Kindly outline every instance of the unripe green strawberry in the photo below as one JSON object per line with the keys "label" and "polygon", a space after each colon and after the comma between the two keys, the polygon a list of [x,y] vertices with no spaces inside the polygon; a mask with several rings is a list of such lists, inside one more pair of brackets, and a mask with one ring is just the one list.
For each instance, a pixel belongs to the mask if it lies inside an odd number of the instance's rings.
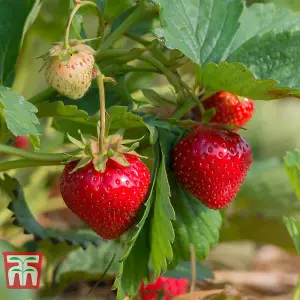
{"label": "unripe green strawberry", "polygon": [[93,76],[93,70],[95,62],[94,55],[93,57],[94,50],[87,45],[79,44],[66,50],[62,49],[62,45],[56,45],[51,49],[47,58],[48,62],[45,74],[47,82],[60,93],[72,99],[78,99],[84,96],[84,95],[88,90],[92,82]]}

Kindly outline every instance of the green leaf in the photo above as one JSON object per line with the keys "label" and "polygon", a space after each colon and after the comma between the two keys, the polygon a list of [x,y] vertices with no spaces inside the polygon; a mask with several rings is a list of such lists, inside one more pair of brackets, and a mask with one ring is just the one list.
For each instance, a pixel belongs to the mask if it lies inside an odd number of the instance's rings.
{"label": "green leaf", "polygon": [[107,111],[110,116],[110,130],[114,131],[120,129],[120,128],[127,129],[134,129],[136,128],[143,127],[147,128],[150,134],[150,143],[153,144],[156,142],[157,137],[157,133],[154,127],[150,124],[145,122],[142,117],[130,112],[128,112],[128,107],[122,106],[111,106]]}
{"label": "green leaf", "polygon": [[[150,276],[149,265],[150,252],[149,237],[148,239],[149,231],[149,221],[146,219],[144,224],[135,240],[131,242],[132,244],[130,252],[126,259],[121,260],[121,268],[120,266],[121,273],[119,273],[116,279],[114,284],[114,288],[118,288],[117,293],[117,300],[124,299],[127,294],[131,298],[136,295],[140,287],[142,280],[147,283]],[[126,251],[124,249],[123,253]]]}
{"label": "green leaf", "polygon": [[284,217],[283,220],[286,227],[289,233],[293,240],[295,246],[297,250],[298,254],[300,254],[300,220],[295,220],[297,219],[293,218]]}
{"label": "green leaf", "polygon": [[257,100],[270,100],[293,96],[300,97],[300,93],[296,90],[288,88],[278,88],[278,82],[271,80],[256,79],[252,73],[248,70],[246,66],[237,62],[226,63],[228,62],[222,62],[218,65],[211,63],[207,64],[200,77],[201,84],[205,87],[205,94],[209,95],[221,90],[224,90],[231,93]]}
{"label": "green leaf", "polygon": [[8,207],[14,214],[15,221],[14,222],[15,224],[23,227],[25,233],[34,235],[36,239],[41,240],[50,239],[54,243],[62,242],[66,242],[71,245],[80,245],[84,248],[86,248],[89,242],[93,243],[95,245],[99,245],[100,239],[96,234],[92,233],[64,232],[58,230],[45,228],[40,225],[34,218],[27,205],[22,188],[21,187],[17,180],[12,178],[5,174],[3,179],[0,180],[0,188],[9,195],[12,200]]}
{"label": "green leaf", "polygon": [[172,49],[177,49],[198,64],[205,64],[211,61],[219,63],[227,52],[234,37],[239,27],[239,20],[244,8],[244,0],[221,1],[217,0],[205,0],[201,1],[197,0],[154,0],[160,7],[160,16],[162,29],[156,32],[157,36],[165,38],[166,46]]}
{"label": "green leaf", "polygon": [[16,136],[21,136],[38,135],[39,133],[35,125],[40,123],[39,122],[35,114],[37,112],[37,108],[32,104],[24,99],[24,97],[12,91],[8,88],[0,87],[0,98],[1,106],[0,110],[4,117],[7,124],[8,129]]}
{"label": "green leaf", "polygon": [[196,257],[199,260],[203,260],[208,254],[210,248],[217,244],[219,237],[219,231],[222,225],[222,217],[219,211],[212,210],[203,205],[202,203],[186,190],[182,189],[173,174],[169,174],[169,179],[171,186],[172,196],[171,200],[176,214],[176,221],[173,222],[173,226],[175,231],[175,240],[172,245],[174,254],[174,259],[173,264],[181,260],[190,261],[190,244],[194,244]]}
{"label": "green leaf", "polygon": [[[72,251],[67,256],[59,266],[55,276],[55,281],[57,284],[56,289],[56,293],[61,291],[72,283],[79,281],[83,278],[86,280],[91,280],[95,281],[99,279],[103,274],[110,262],[115,253],[116,256],[112,264],[106,274],[106,278],[114,278],[118,271],[120,265],[119,260],[121,257],[121,248],[119,243],[115,241],[108,241],[107,243],[103,243],[96,248],[90,244],[86,250],[80,248]],[[82,263],[84,260],[84,264]]]}
{"label": "green leaf", "polygon": [[[286,31],[277,33],[273,31],[263,35],[254,37],[249,40],[228,57],[228,62],[239,62],[246,65],[253,74],[257,77],[264,79],[272,78],[274,80],[278,81],[280,87],[286,87],[300,89],[300,79],[299,72],[300,68],[298,63],[300,59],[300,31]],[[294,92],[296,96],[299,97],[299,93]]]}
{"label": "green leaf", "polygon": [[300,200],[300,151],[298,150],[293,151],[295,152],[287,152],[285,157],[284,158],[285,167],[288,177],[293,188],[296,194],[298,199]]}
{"label": "green leaf", "polygon": [[121,0],[123,1],[115,0],[110,0],[108,1],[107,2],[104,11],[104,18],[107,19],[114,18],[120,15],[127,10],[132,7],[135,3],[135,1],[131,0]]}
{"label": "green leaf", "polygon": [[81,137],[78,131],[79,129],[81,133],[94,136],[97,136],[97,124],[98,120],[94,118],[90,118],[87,120],[82,122],[82,121],[67,119],[54,119],[53,126],[57,131],[64,133],[68,133],[73,137],[77,139],[80,139]]}
{"label": "green leaf", "polygon": [[130,230],[126,242],[123,252],[119,272],[113,287],[118,290],[117,299],[119,300],[123,300],[125,296],[134,297],[139,289],[141,281],[144,280],[147,284],[149,276],[149,269],[148,265],[150,257],[150,248],[148,236],[149,236],[149,219],[147,219],[155,196],[155,188],[157,177],[158,169],[161,161],[160,156],[160,150],[157,142],[154,147],[155,151],[155,165],[153,170],[151,187],[148,198],[145,204],[145,209],[138,224]]}
{"label": "green leaf", "polygon": [[282,8],[280,7],[284,8],[288,7],[296,11],[300,11],[300,4],[298,0],[268,0],[268,2],[272,2],[277,6],[275,7]]}
{"label": "green leaf", "polygon": [[[176,266],[176,268],[169,270],[162,275],[166,277],[177,278],[186,278],[192,280],[191,262],[187,262],[183,261]],[[197,261],[196,264],[196,279],[200,281],[201,281],[207,278],[214,278],[214,276],[211,269],[208,267],[202,264]]]}
{"label": "green leaf", "polygon": [[247,41],[253,37],[257,35],[262,35],[270,31],[275,30],[279,31],[294,30],[298,30],[300,23],[300,13],[293,13],[290,9],[286,9],[286,8],[278,10],[273,3],[265,4],[260,3],[256,3],[246,8],[243,13],[240,22],[240,26],[238,30],[230,48],[230,53],[234,52],[237,49]]}
{"label": "green leaf", "polygon": [[40,118],[52,117],[64,119],[78,120],[82,120],[83,121],[88,119],[88,113],[83,110],[77,109],[79,108],[75,105],[66,105],[61,101],[50,102],[46,101],[46,102],[39,103],[36,105],[38,109],[37,117]]}
{"label": "green leaf", "polygon": [[171,193],[166,168],[166,161],[165,157],[170,153],[174,142],[173,135],[170,141],[170,135],[164,130],[159,130],[159,139],[162,155],[162,160],[158,171],[156,187],[156,191],[153,212],[151,220],[150,242],[151,248],[151,255],[154,271],[153,280],[157,279],[162,271],[166,271],[168,265],[168,261],[172,261],[173,257],[173,253],[171,243],[173,243],[175,236],[171,220],[175,220],[175,212],[170,201]]}
{"label": "green leaf", "polygon": [[35,0],[21,0],[19,1],[7,1],[1,2],[0,18],[1,22],[0,29],[0,85],[10,86],[14,75],[14,70],[20,48],[24,25],[25,25],[26,19],[30,12],[34,4]]}
{"label": "green leaf", "polygon": [[141,127],[146,126],[143,120],[143,118],[137,115],[130,112],[128,112],[128,107],[124,106],[112,106],[114,107],[110,107],[107,111],[110,116],[110,130],[117,130],[121,128],[128,129]]}
{"label": "green leaf", "polygon": [[34,149],[34,151],[39,151],[40,147],[40,140],[39,136],[30,134],[29,137],[29,139]]}

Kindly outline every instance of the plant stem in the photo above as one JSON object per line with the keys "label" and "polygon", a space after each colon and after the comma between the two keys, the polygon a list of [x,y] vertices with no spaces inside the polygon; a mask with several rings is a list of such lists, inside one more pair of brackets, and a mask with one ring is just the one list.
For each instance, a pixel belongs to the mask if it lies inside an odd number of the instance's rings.
{"label": "plant stem", "polygon": [[194,107],[196,106],[194,102],[190,101],[185,101],[181,107],[171,116],[176,119],[180,119],[188,112]]}
{"label": "plant stem", "polygon": [[100,154],[102,155],[104,154],[105,130],[105,112],[106,114],[105,107],[105,96],[104,81],[104,77],[100,70],[98,66],[97,65],[98,72],[97,77],[97,81],[99,90],[100,110],[100,136],[98,137],[99,141],[99,146]]}
{"label": "plant stem", "polygon": [[141,2],[137,7],[123,22],[115,31],[110,34],[101,46],[100,49],[102,50],[106,50],[112,46],[132,25],[145,18],[149,16],[149,14],[154,14],[158,11],[156,5],[150,2]]}
{"label": "plant stem", "polygon": [[158,69],[161,73],[165,75],[170,83],[175,87],[176,91],[182,91],[182,88],[181,83],[178,77],[161,63],[161,62],[148,55],[142,55],[139,59],[153,66]]}
{"label": "plant stem", "polygon": [[3,153],[17,156],[37,161],[54,162],[61,162],[69,160],[70,158],[71,157],[79,153],[81,151],[77,150],[72,152],[64,153],[53,154],[45,153],[37,153],[24,150],[14,147],[6,145],[0,144],[0,153]]}
{"label": "plant stem", "polygon": [[75,5],[72,11],[68,20],[67,25],[65,36],[65,39],[64,48],[67,49],[70,47],[69,44],[69,38],[71,25],[74,17],[78,10],[82,7],[87,5],[92,6],[96,8],[98,13],[100,26],[99,30],[101,34],[101,36],[103,36],[104,30],[104,23],[101,12],[97,4],[91,1],[83,1]]}
{"label": "plant stem", "polygon": [[196,267],[197,261],[196,263],[195,249],[194,244],[190,244],[190,252],[191,270],[191,280],[190,293],[193,293],[195,290],[196,282],[196,278],[197,272]]}
{"label": "plant stem", "polygon": [[102,60],[109,58],[120,57],[127,54],[129,52],[128,49],[109,49],[111,50],[103,51],[98,51],[95,57],[98,63],[99,62]]}
{"label": "plant stem", "polygon": [[144,46],[145,47],[149,46],[151,43],[151,41],[148,41],[140,37],[130,33],[125,33],[125,36],[138,43]]}
{"label": "plant stem", "polygon": [[[151,51],[151,52],[155,58],[165,65],[170,65],[170,61],[166,58],[163,52],[159,49],[155,47],[149,50]],[[142,45],[145,47],[149,47],[153,42],[154,41],[148,41],[140,37],[130,33],[126,33],[125,36]]]}
{"label": "plant stem", "polygon": [[57,161],[44,161],[32,160],[24,159],[20,159],[18,160],[14,160],[10,161],[0,162],[0,172],[7,171],[12,169],[16,169],[30,167],[49,166],[58,165],[62,165],[67,162]]}
{"label": "plant stem", "polygon": [[103,69],[105,72],[110,74],[113,73],[126,73],[137,72],[141,72],[156,73],[161,74],[161,72],[155,68],[147,67],[138,67],[126,65],[112,65]]}
{"label": "plant stem", "polygon": [[45,90],[29,99],[27,100],[33,104],[36,104],[48,99],[52,96],[54,96],[56,92],[53,88],[50,87],[46,89]]}
{"label": "plant stem", "polygon": [[198,99],[198,97],[194,94],[196,93],[193,93],[189,87],[185,82],[181,81],[182,86],[183,86],[190,96],[195,103],[199,108],[202,116],[204,115],[205,111],[205,109],[200,99]]}

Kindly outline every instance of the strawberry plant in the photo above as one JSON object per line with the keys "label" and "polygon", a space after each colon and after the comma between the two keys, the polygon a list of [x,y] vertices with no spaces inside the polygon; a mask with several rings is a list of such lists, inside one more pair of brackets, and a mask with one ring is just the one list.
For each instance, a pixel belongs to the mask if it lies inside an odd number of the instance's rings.
{"label": "strawberry plant", "polygon": [[[113,289],[117,290],[117,299],[134,298],[139,292],[143,299],[154,299],[160,291],[166,299],[188,292],[187,279],[171,279],[167,276],[195,255],[197,266],[208,277],[203,266],[198,264],[220,240],[248,238],[240,212],[246,212],[252,225],[258,221],[257,214],[263,210],[268,221],[259,229],[269,231],[275,221],[281,230],[283,224],[273,220],[285,214],[284,222],[293,238],[299,251],[299,222],[291,211],[299,212],[299,206],[291,189],[286,190],[280,186],[284,179],[272,178],[284,167],[279,159],[258,161],[259,149],[242,136],[251,133],[251,120],[261,108],[261,102],[283,99],[280,103],[285,106],[286,98],[300,99],[300,82],[298,62],[300,57],[300,14],[271,4],[249,3],[244,0],[143,0],[137,1],[89,0],[24,0],[0,4],[0,152],[2,156],[0,163],[3,211],[0,215],[0,222],[6,230],[15,230],[5,204],[13,215],[13,224],[22,228],[22,241],[17,246],[26,249],[31,247],[44,251],[47,258],[42,295],[59,294],[67,285],[79,279],[96,280],[103,276],[114,280]],[[39,214],[67,207],[81,219],[82,230],[69,226],[67,231],[39,223]],[[300,198],[298,151],[288,153],[284,161],[292,187]],[[63,202],[53,202],[48,191],[52,179],[58,181]],[[260,138],[260,130],[252,130],[256,139]],[[227,222],[238,228],[229,232]],[[291,248],[287,240],[284,248]]]}

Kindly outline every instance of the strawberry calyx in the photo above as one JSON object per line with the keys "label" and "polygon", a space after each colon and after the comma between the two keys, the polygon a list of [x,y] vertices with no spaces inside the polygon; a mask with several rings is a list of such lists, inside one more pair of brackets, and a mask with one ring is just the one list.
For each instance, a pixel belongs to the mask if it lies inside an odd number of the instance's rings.
{"label": "strawberry calyx", "polygon": [[[144,157],[135,152],[135,149],[139,147],[139,142],[143,137],[139,139],[125,139],[123,138],[125,131],[124,129],[120,129],[114,134],[105,137],[104,142],[104,148],[101,154],[98,138],[91,136],[85,136],[79,131],[81,137],[81,141],[76,139],[68,134],[67,135],[71,143],[75,144],[79,148],[83,150],[77,154],[76,157],[79,161],[75,168],[73,169],[71,173],[75,172],[79,169],[87,165],[92,161],[93,161],[95,169],[100,172],[104,172],[106,168],[106,164],[109,159],[113,160],[119,164],[123,166],[130,166],[130,164],[126,158],[125,154],[133,154],[139,157]],[[132,146],[126,146],[130,144]],[[74,157],[71,159],[74,160]]]}
{"label": "strawberry calyx", "polygon": [[67,62],[71,56],[80,52],[84,52],[93,55],[95,54],[95,50],[93,50],[90,46],[83,44],[81,41],[73,40],[71,41],[70,42],[70,46],[67,50],[63,47],[63,43],[59,43],[53,46],[49,51],[46,57],[46,58],[53,57],[57,57],[63,61],[63,62]]}
{"label": "strawberry calyx", "polygon": [[92,40],[94,39],[89,39],[85,40],[70,40],[69,43],[70,47],[66,49],[63,42],[57,42],[52,44],[53,46],[47,53],[36,58],[43,58],[46,62],[44,66],[43,67],[48,63],[52,61],[52,59],[59,59],[63,64],[67,65],[72,55],[79,54],[77,53],[83,52],[92,55],[93,55],[97,52],[94,49],[89,46],[84,44],[84,43]]}

